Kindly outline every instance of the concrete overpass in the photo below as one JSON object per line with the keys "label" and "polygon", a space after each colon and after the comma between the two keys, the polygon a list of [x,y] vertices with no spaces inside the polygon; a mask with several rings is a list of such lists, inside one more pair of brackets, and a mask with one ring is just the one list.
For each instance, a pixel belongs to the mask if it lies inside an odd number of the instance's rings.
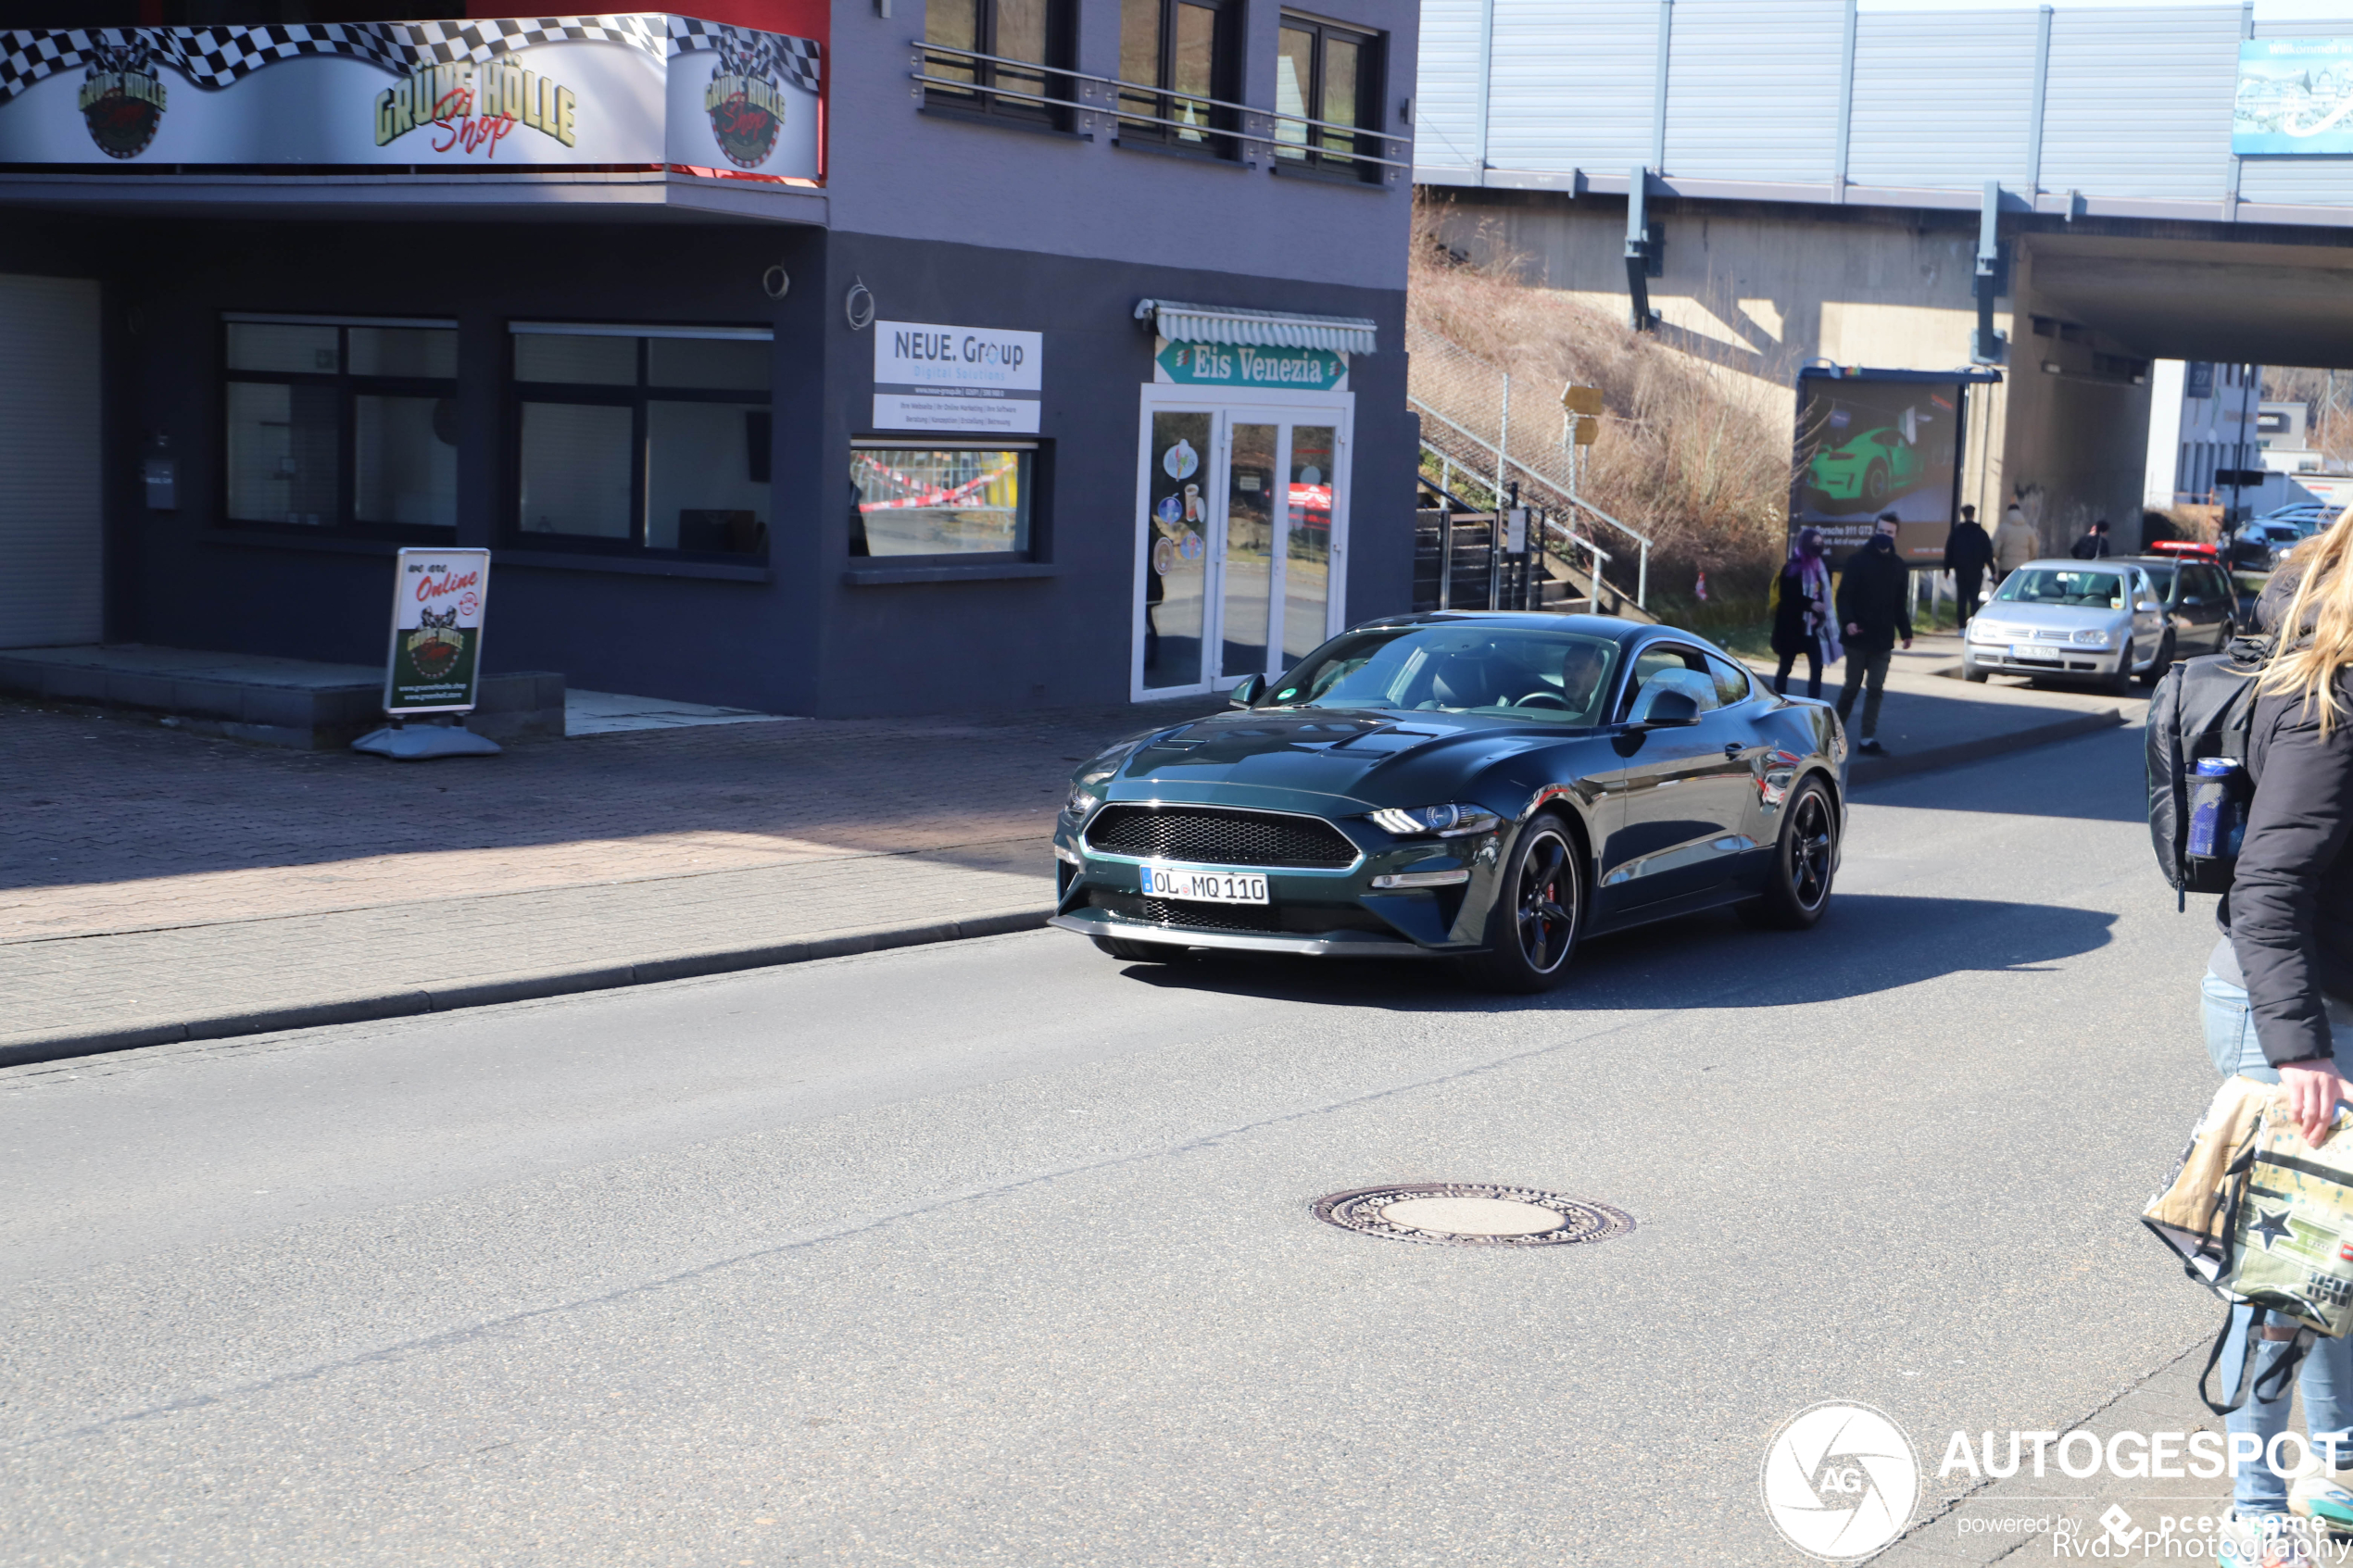
{"label": "concrete overpass", "polygon": [[[2233,152],[2243,56],[2319,61],[2296,81],[2319,122],[2333,94],[2353,96],[2353,69],[2284,41],[2342,38],[2353,61],[2353,4],[1924,6],[1909,0],[1426,0],[1415,125],[1416,182],[1449,201],[1442,230],[1457,249],[1516,257],[1529,280],[1620,315],[1646,304],[1663,334],[1784,390],[1808,358],[1910,370],[2003,362],[2007,383],[1977,400],[1963,495],[1984,508],[2019,497],[2054,547],[2102,515],[2129,536],[2139,512],[2148,413],[2147,361],[2162,358],[2353,367],[2353,151]],[[2334,148],[2328,133],[2286,144]]]}

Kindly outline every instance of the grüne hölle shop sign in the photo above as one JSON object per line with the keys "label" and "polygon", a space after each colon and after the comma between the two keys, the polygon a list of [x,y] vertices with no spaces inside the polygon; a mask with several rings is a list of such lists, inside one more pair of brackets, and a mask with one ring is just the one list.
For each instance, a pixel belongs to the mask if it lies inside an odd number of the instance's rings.
{"label": "gr\u00fcne h\u00f6lle shop sign", "polygon": [[466,712],[476,707],[490,551],[459,549],[402,549],[397,554],[391,646],[388,655],[384,707],[387,715]]}

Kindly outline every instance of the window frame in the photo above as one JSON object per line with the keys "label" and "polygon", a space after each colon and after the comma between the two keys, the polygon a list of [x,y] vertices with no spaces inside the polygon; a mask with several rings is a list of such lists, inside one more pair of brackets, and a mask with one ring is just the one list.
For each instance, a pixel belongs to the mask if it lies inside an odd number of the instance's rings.
{"label": "window frame", "polygon": [[[931,34],[936,7],[926,6],[925,36],[919,45],[925,76],[941,75],[966,69],[974,74],[971,87],[949,87],[927,82],[922,85],[925,111],[1065,132],[1072,131],[1075,111],[1066,106],[1075,95],[1069,72],[1075,69],[1077,19],[1076,0],[1047,0],[1046,60],[1031,65],[1008,68],[985,59],[962,60],[952,53],[934,60],[933,52],[955,47],[935,44]],[[959,0],[974,6],[974,53],[1009,59],[998,46],[1000,0]],[[1064,101],[1046,104],[1000,95],[1010,92]]]}
{"label": "window frame", "polygon": [[[995,437],[972,433],[887,432],[854,433],[849,447],[854,462],[857,452],[869,450],[975,451],[1022,451],[1026,456],[1021,482],[1027,495],[1026,546],[1016,551],[950,552],[919,555],[848,554],[854,571],[872,571],[968,566],[976,568],[1048,563],[1051,558],[1047,547],[1051,448],[1049,441],[1031,435]],[[863,542],[862,516],[855,500],[850,504],[861,526],[858,540],[852,541],[845,531],[844,546]]]}
{"label": "window frame", "polygon": [[[1220,105],[1239,102],[1247,18],[1243,0],[1153,0],[1157,30],[1155,80],[1150,83],[1126,82],[1124,62],[1120,86],[1113,88],[1114,144],[1132,144],[1161,151],[1223,161],[1240,161],[1242,149],[1240,112]],[[1212,84],[1204,99],[1176,91],[1173,82],[1178,19],[1182,7],[1189,5],[1211,11],[1214,17],[1212,45]],[[1150,114],[1159,121],[1174,121],[1176,107],[1189,102],[1208,103],[1208,125],[1199,144],[1184,141],[1177,125],[1131,119],[1129,113]]]}
{"label": "window frame", "polygon": [[[292,537],[340,536],[422,544],[450,544],[457,539],[458,524],[421,524],[361,521],[357,518],[357,399],[365,395],[422,397],[456,401],[462,377],[455,373],[447,378],[359,375],[351,371],[350,332],[354,329],[405,329],[459,332],[459,323],[453,319],[222,311],[216,320],[220,397],[215,518],[221,528],[278,530]],[[239,517],[232,510],[231,469],[228,455],[231,426],[227,388],[233,384],[331,387],[336,392],[336,470],[333,515],[318,524]],[[271,325],[336,328],[337,368],[332,371],[247,370],[231,368],[230,332],[234,325]],[[452,500],[462,505],[462,491]]]}
{"label": "window frame", "polygon": [[[501,526],[507,546],[519,549],[636,558],[766,566],[772,558],[775,530],[774,358],[768,386],[762,390],[656,386],[649,383],[650,344],[655,338],[774,343],[774,329],[738,324],[701,326],[534,320],[510,320],[502,378],[506,469]],[[648,405],[657,401],[762,406],[769,415],[770,514],[757,552],[712,551],[648,546]],[[522,527],[523,408],[529,403],[631,408],[630,532],[626,538],[533,530]],[[526,381],[516,372],[519,340],[533,336],[588,336],[635,339],[634,384]]]}
{"label": "window frame", "polygon": [[1270,157],[1273,166],[1287,172],[1310,172],[1363,182],[1378,182],[1383,179],[1383,165],[1364,160],[1382,157],[1388,33],[1285,9],[1277,17],[1277,70],[1281,60],[1280,31],[1286,29],[1308,31],[1313,39],[1310,79],[1304,89],[1306,118],[1322,122],[1328,42],[1337,36],[1358,47],[1359,73],[1353,147],[1345,151],[1327,146],[1324,139],[1340,135],[1315,125],[1301,127],[1307,138],[1303,145],[1280,140],[1284,121],[1275,121],[1277,136]]}

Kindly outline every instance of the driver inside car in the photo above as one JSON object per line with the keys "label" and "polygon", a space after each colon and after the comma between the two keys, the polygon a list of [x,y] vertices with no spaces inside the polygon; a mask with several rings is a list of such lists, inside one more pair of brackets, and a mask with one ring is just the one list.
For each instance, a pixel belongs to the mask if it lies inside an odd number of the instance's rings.
{"label": "driver inside car", "polygon": [[1608,672],[1610,659],[1602,646],[1592,644],[1571,645],[1563,659],[1561,671],[1563,701],[1569,712],[1582,714],[1592,707]]}

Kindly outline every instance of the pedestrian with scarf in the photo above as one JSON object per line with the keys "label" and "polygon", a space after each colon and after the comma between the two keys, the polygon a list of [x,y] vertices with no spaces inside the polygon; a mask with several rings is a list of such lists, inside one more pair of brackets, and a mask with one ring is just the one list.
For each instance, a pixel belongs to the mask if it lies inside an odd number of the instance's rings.
{"label": "pedestrian with scarf", "polygon": [[1786,696],[1794,661],[1802,654],[1808,667],[1807,697],[1821,698],[1823,667],[1840,658],[1841,646],[1831,608],[1832,590],[1829,569],[1818,529],[1803,528],[1777,581],[1771,646],[1780,662],[1772,685],[1776,695]]}

